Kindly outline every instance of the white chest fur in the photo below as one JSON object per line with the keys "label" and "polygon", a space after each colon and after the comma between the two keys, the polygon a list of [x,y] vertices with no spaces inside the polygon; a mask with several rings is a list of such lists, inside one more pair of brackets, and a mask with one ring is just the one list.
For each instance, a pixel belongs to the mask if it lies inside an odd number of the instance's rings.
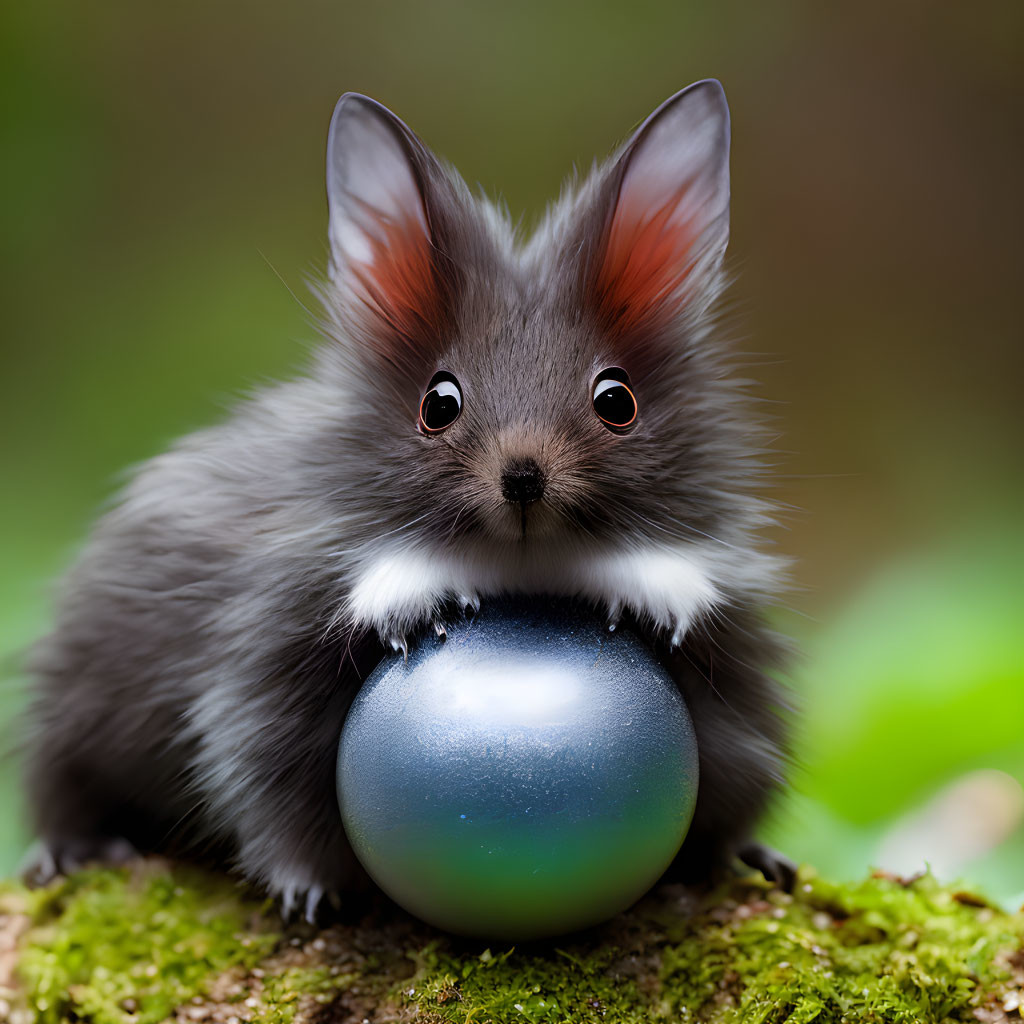
{"label": "white chest fur", "polygon": [[[723,602],[725,589],[761,590],[774,568],[773,560],[755,552],[743,553],[744,571],[735,552],[703,543],[637,547],[606,552],[554,549],[486,558],[474,552],[438,551],[423,547],[380,548],[361,562],[347,605],[340,616],[354,625],[371,627],[400,648],[406,634],[430,621],[441,625],[445,604],[477,605],[481,599],[501,593],[542,593],[584,598],[605,609],[612,623],[626,610],[653,628],[669,633],[673,645],[681,642],[695,619]],[[746,574],[750,587],[742,586]]]}

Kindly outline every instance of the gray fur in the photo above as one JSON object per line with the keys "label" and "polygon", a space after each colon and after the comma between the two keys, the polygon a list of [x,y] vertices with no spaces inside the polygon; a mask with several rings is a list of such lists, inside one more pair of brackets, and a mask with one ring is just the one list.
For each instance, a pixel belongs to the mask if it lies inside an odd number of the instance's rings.
{"label": "gray fur", "polygon": [[[545,589],[630,617],[650,636],[690,702],[700,747],[702,782],[694,826],[677,866],[680,873],[700,878],[737,851],[784,774],[787,744],[781,691],[768,674],[779,662],[780,646],[763,624],[760,610],[778,587],[778,563],[756,541],[769,509],[755,497],[761,436],[707,315],[725,284],[721,264],[728,218],[718,214],[703,237],[684,305],[655,333],[625,344],[598,323],[589,292],[604,233],[629,163],[664,136],[714,117],[716,181],[727,175],[728,120],[718,83],[700,83],[663,106],[609,162],[563,194],[530,240],[521,242],[502,210],[470,193],[391,113],[360,97],[339,103],[331,138],[361,138],[345,118],[371,119],[411,171],[428,227],[440,314],[413,337],[395,338],[355,290],[344,244],[334,246],[331,279],[322,285],[325,341],[304,376],[253,395],[223,424],[189,436],[138,472],[62,584],[54,628],[33,653],[34,697],[27,717],[26,779],[43,874],[123,837],[139,847],[228,860],[249,878],[312,913],[321,895],[345,891],[362,880],[342,832],[333,790],[335,749],[345,710],[365,675],[387,650],[497,591]],[[589,404],[593,376],[609,364],[628,368],[641,408],[636,430],[619,437],[601,426]],[[464,388],[463,414],[447,432],[426,438],[415,427],[425,384],[440,367],[454,373]],[[502,500],[499,478],[509,459],[537,460],[547,480],[544,498],[525,512]],[[345,163],[361,159],[357,144],[327,154],[334,181],[350,182]],[[345,213],[332,193],[332,226]]]}

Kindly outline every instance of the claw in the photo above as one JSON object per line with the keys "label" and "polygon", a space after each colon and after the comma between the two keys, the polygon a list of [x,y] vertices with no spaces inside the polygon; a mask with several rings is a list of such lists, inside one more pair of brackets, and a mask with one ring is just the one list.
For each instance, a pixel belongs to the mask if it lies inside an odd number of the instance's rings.
{"label": "claw", "polygon": [[463,608],[466,615],[475,614],[479,613],[481,604],[479,596],[474,594],[468,595],[465,594],[460,596],[459,601]]}
{"label": "claw", "polygon": [[324,890],[319,886],[311,886],[306,895],[304,916],[306,921],[311,925],[315,925],[318,908],[324,896]]}
{"label": "claw", "polygon": [[612,601],[608,602],[606,627],[609,632],[614,632],[620,624],[621,618],[621,604],[617,601]]}
{"label": "claw", "polygon": [[58,875],[73,873],[92,863],[119,866],[139,857],[139,853],[128,840],[118,837],[92,836],[63,841],[55,846],[39,841],[28,851],[21,867],[21,874],[26,883],[33,886],[46,884]]}
{"label": "claw", "polygon": [[447,633],[444,624],[436,620],[433,625],[437,636],[442,640],[447,640]]}
{"label": "claw", "polygon": [[797,865],[782,853],[757,842],[751,842],[746,844],[736,852],[742,862],[753,869],[761,871],[766,880],[789,892],[793,890],[797,877]]}
{"label": "claw", "polygon": [[404,661],[408,662],[408,645],[404,635],[391,636],[389,641],[392,648],[396,653],[402,651]]}
{"label": "claw", "polygon": [[282,890],[281,895],[281,916],[286,921],[290,920],[293,916],[297,904],[298,890],[296,886],[289,885]]}
{"label": "claw", "polygon": [[38,839],[27,852],[18,869],[18,876],[30,887],[43,886],[52,881],[60,872],[57,861],[49,845]]}
{"label": "claw", "polygon": [[308,885],[301,883],[290,883],[277,888],[280,905],[281,918],[286,923],[291,923],[297,920],[303,920],[312,925],[316,924],[319,911],[325,899],[336,909],[341,907],[340,894],[334,889],[327,889],[321,885]]}

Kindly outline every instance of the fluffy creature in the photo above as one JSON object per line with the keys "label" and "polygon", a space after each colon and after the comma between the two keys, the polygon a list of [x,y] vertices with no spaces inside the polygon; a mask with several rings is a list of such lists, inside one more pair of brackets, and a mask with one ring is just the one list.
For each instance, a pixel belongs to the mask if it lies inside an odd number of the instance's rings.
{"label": "fluffy creature", "polygon": [[737,854],[780,881],[792,880],[786,859],[748,842],[752,827],[784,777],[787,743],[783,693],[771,675],[782,649],[761,615],[778,587],[779,563],[758,546],[767,508],[757,497],[759,434],[715,334],[713,307],[722,290],[729,218],[729,112],[719,83],[704,80],[673,96],[643,123],[613,158],[564,192],[529,240],[521,240],[501,209],[476,196],[393,114],[369,98],[347,93],[334,110],[327,150],[330,266],[322,291],[324,341],[305,375],[257,393],[218,426],[197,432],[143,466],[95,531],[61,588],[55,627],[33,653],[34,696],[26,719],[28,800],[39,841],[30,873],[41,879],[92,858],[117,859],[135,848],[218,858],[312,917],[324,895],[343,894],[360,879],[335,806],[334,763],[342,719],[363,678],[384,655],[501,592],[548,593],[590,603],[614,624],[625,616],[649,638],[688,701],[698,737],[701,782],[695,818],[671,875],[701,880]]}

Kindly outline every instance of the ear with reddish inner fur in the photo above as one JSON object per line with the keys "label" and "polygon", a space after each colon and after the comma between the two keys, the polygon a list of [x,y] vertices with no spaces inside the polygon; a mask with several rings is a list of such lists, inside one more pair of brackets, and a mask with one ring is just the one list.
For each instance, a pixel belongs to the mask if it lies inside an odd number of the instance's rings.
{"label": "ear with reddish inner fur", "polygon": [[446,306],[445,289],[437,266],[426,183],[436,162],[419,140],[397,117],[375,100],[349,92],[340,98],[331,121],[327,151],[327,188],[329,208],[330,276],[347,320],[362,340],[393,362],[400,363],[442,332]]}
{"label": "ear with reddish inner fur", "polygon": [[586,297],[613,338],[625,344],[644,344],[683,312],[703,313],[729,238],[729,112],[720,83],[709,79],[688,87],[665,102],[637,130],[612,168],[601,202],[606,204],[599,240],[587,269]]}

